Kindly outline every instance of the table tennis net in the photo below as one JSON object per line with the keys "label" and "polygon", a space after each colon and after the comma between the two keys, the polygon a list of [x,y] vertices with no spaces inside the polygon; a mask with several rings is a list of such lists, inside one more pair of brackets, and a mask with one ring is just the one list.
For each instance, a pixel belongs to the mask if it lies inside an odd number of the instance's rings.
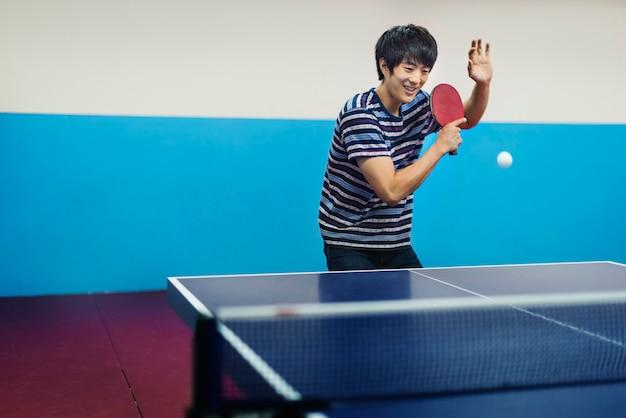
{"label": "table tennis net", "polygon": [[[388,312],[235,318],[220,320],[222,368],[247,399],[316,399],[339,400],[384,398],[434,394],[626,380],[626,304],[612,301],[607,303],[564,304],[528,306],[499,306],[445,309],[392,311]],[[223,391],[226,398],[233,392]]]}

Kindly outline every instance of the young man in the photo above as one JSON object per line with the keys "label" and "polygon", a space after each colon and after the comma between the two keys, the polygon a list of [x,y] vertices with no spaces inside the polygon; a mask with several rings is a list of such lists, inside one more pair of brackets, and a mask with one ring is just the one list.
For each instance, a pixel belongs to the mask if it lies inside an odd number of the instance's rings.
{"label": "young man", "polygon": [[[471,95],[464,104],[465,117],[440,128],[431,115],[428,94],[422,91],[437,58],[437,44],[432,35],[423,27],[409,25],[394,27],[385,32],[376,43],[375,55],[380,84],[374,89],[353,96],[344,106],[337,119],[325,174],[319,210],[319,223],[329,270],[376,269],[422,267],[410,243],[413,207],[413,193],[427,178],[442,158],[461,145],[460,130],[471,128],[479,122],[487,106],[492,69],[488,43],[483,47],[481,40],[473,40],[469,51],[468,74],[475,84]],[[440,129],[435,142],[419,159],[424,137]]]}

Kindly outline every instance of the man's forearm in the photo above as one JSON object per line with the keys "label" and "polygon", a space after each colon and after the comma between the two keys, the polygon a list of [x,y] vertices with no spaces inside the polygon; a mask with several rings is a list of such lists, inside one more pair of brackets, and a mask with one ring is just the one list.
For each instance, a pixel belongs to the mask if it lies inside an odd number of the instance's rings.
{"label": "man's forearm", "polygon": [[465,115],[467,122],[461,126],[464,129],[468,129],[474,127],[481,119],[487,107],[490,90],[490,83],[486,82],[487,83],[476,83],[468,100],[464,103]]}

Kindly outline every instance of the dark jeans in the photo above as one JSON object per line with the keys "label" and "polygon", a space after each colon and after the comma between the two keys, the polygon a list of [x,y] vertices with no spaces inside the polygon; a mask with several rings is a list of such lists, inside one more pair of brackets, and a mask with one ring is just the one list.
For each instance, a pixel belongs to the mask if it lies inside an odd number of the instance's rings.
{"label": "dark jeans", "polygon": [[391,250],[374,250],[325,245],[324,246],[324,253],[326,257],[328,270],[331,271],[356,270],[391,269],[414,268],[422,268],[422,265],[413,249],[409,246]]}

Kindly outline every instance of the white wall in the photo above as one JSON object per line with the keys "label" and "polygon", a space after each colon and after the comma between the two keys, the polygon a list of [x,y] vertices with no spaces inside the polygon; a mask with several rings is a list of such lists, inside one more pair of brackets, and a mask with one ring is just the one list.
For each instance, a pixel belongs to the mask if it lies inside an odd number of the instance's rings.
{"label": "white wall", "polygon": [[626,0],[525,0],[437,1],[371,0],[261,1],[165,0],[3,0],[0,5],[0,112],[333,119],[347,97],[377,84],[372,48],[380,34],[390,26],[410,22],[427,26],[439,41],[440,57],[426,89],[441,81],[455,83],[465,95],[471,87],[465,71],[467,47],[474,36],[490,41],[495,67],[492,100],[484,121],[512,122],[626,123],[622,98],[626,96],[623,74],[626,63]]}

